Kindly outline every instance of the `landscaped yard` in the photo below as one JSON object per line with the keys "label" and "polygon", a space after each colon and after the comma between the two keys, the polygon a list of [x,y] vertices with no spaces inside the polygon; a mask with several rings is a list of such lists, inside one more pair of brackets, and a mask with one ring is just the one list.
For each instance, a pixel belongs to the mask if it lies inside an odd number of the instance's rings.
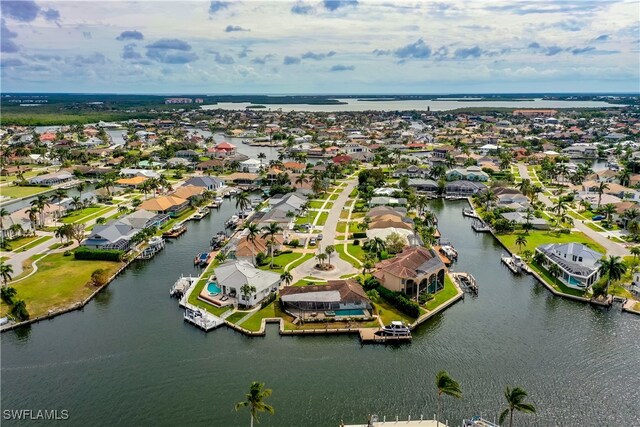
{"label": "landscaped yard", "polygon": [[233,309],[232,305],[220,308],[205,302],[198,299],[198,296],[203,289],[207,282],[208,275],[206,273],[204,276],[195,286],[189,297],[188,302],[193,305],[203,309],[217,316],[221,315],[227,311]]}
{"label": "landscaped yard", "polygon": [[307,254],[303,254],[305,255],[300,258],[299,258],[289,267],[289,271],[305,262],[306,261],[312,258],[313,258],[314,254],[309,253]]}
{"label": "landscaped yard", "polygon": [[96,218],[100,217],[101,214],[108,212],[114,208],[111,206],[107,207],[101,206],[95,207],[89,207],[82,209],[62,218],[61,221],[66,224],[73,223],[83,223]]}
{"label": "landscaped yard", "polygon": [[[272,271],[279,273],[283,272],[285,266],[294,261],[295,261],[304,256],[304,254],[296,252],[281,254],[275,257],[273,263],[274,267]],[[269,264],[259,267],[260,269],[265,270],[270,270],[270,255],[266,258],[269,262]],[[313,254],[307,254],[312,255]]]}
{"label": "landscaped yard", "polygon": [[291,327],[295,326],[290,322],[294,319],[284,313],[282,313],[278,306],[279,302],[275,301],[263,308],[258,311],[244,322],[243,322],[241,326],[246,329],[252,331],[258,331],[261,326],[262,319],[267,318],[279,317],[286,316],[285,321],[289,322]]}
{"label": "landscaped yard", "polygon": [[41,236],[35,235],[37,236],[30,235],[28,236],[20,237],[7,242],[8,246],[5,250],[4,248],[3,251],[9,251],[14,250],[29,243],[41,238]]}
{"label": "landscaped yard", "polygon": [[322,212],[319,217],[315,225],[322,226],[325,224],[329,214],[328,212]]}
{"label": "landscaped yard", "polygon": [[348,262],[353,265],[357,268],[360,267],[360,264],[352,258],[347,255],[344,250],[344,248],[342,244],[338,244],[340,245],[335,245],[336,252],[337,252],[340,258],[347,262]]}
{"label": "landscaped yard", "polygon": [[312,209],[321,209],[323,206],[325,202],[324,201],[320,201],[314,200],[309,202],[309,208]]}
{"label": "landscaped yard", "polygon": [[564,243],[575,242],[584,244],[601,253],[606,253],[605,249],[600,245],[581,232],[573,231],[569,234],[561,233],[553,233],[549,231],[533,230],[527,235],[523,233],[517,233],[497,235],[498,239],[509,248],[512,253],[520,253],[521,249],[514,243],[519,235],[524,235],[527,240],[526,246],[522,247],[522,251],[527,250],[534,251],[539,245],[551,243]]}
{"label": "landscaped yard", "polygon": [[347,251],[353,256],[362,262],[364,261],[365,257],[365,252],[362,247],[361,245],[355,245],[350,243],[348,244],[347,245]]}
{"label": "landscaped yard", "polygon": [[42,236],[37,239],[23,246],[24,247],[14,249],[14,251],[21,252],[23,252],[41,244],[53,238],[52,236]]}
{"label": "landscaped yard", "polygon": [[384,325],[389,325],[393,321],[399,320],[409,324],[414,322],[416,319],[409,316],[399,311],[388,303],[381,297],[378,302],[373,303],[374,306]]}
{"label": "landscaped yard", "polygon": [[[116,272],[122,264],[117,262],[101,261],[79,261],[60,253],[47,255],[37,263],[38,271],[30,277],[10,285],[17,290],[17,298],[25,301],[31,318],[45,314],[50,310],[60,309],[85,299],[96,289],[90,282],[92,273],[98,269],[107,269],[110,275]],[[2,304],[2,315],[6,314],[8,308],[6,304]]]}
{"label": "landscaped yard", "polygon": [[339,233],[344,233],[346,232],[347,224],[348,224],[347,222],[339,221],[337,224],[336,231]]}
{"label": "landscaped yard", "polygon": [[50,187],[24,186],[6,185],[1,187],[0,191],[4,197],[19,198],[31,196],[52,190]]}
{"label": "landscaped yard", "polygon": [[556,280],[553,276],[549,274],[547,270],[536,263],[534,262],[529,264],[533,270],[537,272],[543,279],[555,289],[560,292],[576,296],[584,296],[584,292],[576,289],[571,288],[562,283],[560,280]]}
{"label": "landscaped yard", "polygon": [[337,200],[339,196],[339,193],[335,193],[337,194],[332,194],[329,199],[333,201]]}
{"label": "landscaped yard", "polygon": [[225,319],[230,322],[235,324],[243,318],[250,312],[247,311],[237,311],[232,314]]}
{"label": "landscaped yard", "polygon": [[432,311],[442,304],[454,297],[457,294],[457,290],[448,275],[445,275],[445,284],[444,288],[435,294],[433,299],[427,302],[425,306],[429,311]]}
{"label": "landscaped yard", "polygon": [[161,233],[170,229],[176,224],[181,222],[185,220],[191,215],[195,212],[195,208],[189,208],[183,213],[178,217],[170,219],[167,223],[166,223],[158,230],[158,234],[162,234]]}

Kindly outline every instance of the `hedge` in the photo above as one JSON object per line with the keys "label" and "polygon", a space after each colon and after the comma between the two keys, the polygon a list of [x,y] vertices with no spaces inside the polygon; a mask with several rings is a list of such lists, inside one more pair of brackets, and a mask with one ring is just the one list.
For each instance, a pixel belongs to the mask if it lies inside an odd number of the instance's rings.
{"label": "hedge", "polygon": [[419,318],[420,312],[419,305],[415,302],[406,297],[403,293],[397,292],[392,291],[380,285],[376,290],[378,291],[379,295],[385,299],[389,303],[397,309],[403,313],[414,318]]}
{"label": "hedge", "polygon": [[80,247],[74,251],[74,255],[75,259],[80,260],[93,260],[116,261],[122,261],[124,256],[124,252],[120,250],[106,250],[102,249],[98,250],[91,249],[84,247]]}

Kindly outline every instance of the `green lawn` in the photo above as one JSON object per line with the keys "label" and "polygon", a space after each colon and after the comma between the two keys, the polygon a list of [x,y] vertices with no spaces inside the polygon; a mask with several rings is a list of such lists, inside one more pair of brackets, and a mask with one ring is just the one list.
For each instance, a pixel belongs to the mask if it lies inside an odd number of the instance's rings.
{"label": "green lawn", "polygon": [[276,312],[280,312],[279,308],[276,311],[276,305],[279,304],[275,301],[263,308],[258,311],[244,322],[243,321],[242,327],[248,330],[253,331],[258,331],[261,326],[262,319],[267,318],[280,317]]}
{"label": "green lawn", "polygon": [[0,191],[4,197],[19,198],[31,196],[45,192],[50,191],[52,187],[43,187],[25,186],[21,186],[10,185],[6,186],[2,186]]}
{"label": "green lawn", "polygon": [[316,225],[321,226],[322,226],[325,224],[329,214],[328,212],[322,212],[319,216],[318,221],[317,219]]}
{"label": "green lawn", "polygon": [[[122,265],[121,263],[105,261],[79,261],[71,257],[65,257],[61,253],[47,255],[38,262],[38,271],[31,276],[12,285],[18,292],[17,298],[25,301],[31,317],[34,317],[45,314],[50,310],[61,309],[84,299],[97,289],[90,282],[92,272],[98,269],[106,269],[113,273]],[[1,310],[4,315],[8,309],[4,303]]]}
{"label": "green lawn", "polygon": [[414,322],[416,319],[405,314],[399,311],[388,303],[382,298],[379,298],[379,301],[374,303],[373,304],[384,325],[389,325],[391,321],[395,321],[399,320],[409,324]]}
{"label": "green lawn", "polygon": [[309,202],[309,208],[312,209],[321,209],[323,206],[325,202],[324,201],[320,201],[314,200]]}
{"label": "green lawn", "polygon": [[335,193],[337,194],[332,194],[329,199],[333,201],[337,200],[339,196],[339,193]]}
{"label": "green lawn", "polygon": [[295,224],[299,225],[309,223],[311,223],[315,217],[315,212],[313,212],[313,216],[311,219],[308,211],[307,214],[305,216],[297,217],[295,221]]}
{"label": "green lawn", "polygon": [[365,213],[363,212],[352,212],[351,219],[357,219],[365,217]]}
{"label": "green lawn", "polygon": [[62,218],[61,221],[66,224],[73,223],[84,223],[92,219],[97,218],[103,213],[105,213],[113,209],[112,205],[108,207],[100,206],[95,207],[89,207],[82,209]]}
{"label": "green lawn", "polygon": [[7,248],[3,249],[3,251],[10,251],[18,248],[36,240],[40,238],[42,236],[34,235],[36,236],[30,235],[29,236],[25,236],[21,237],[11,240],[7,240],[8,246]]}
{"label": "green lawn", "polygon": [[31,242],[16,251],[23,252],[41,244],[53,238],[52,236],[43,236],[39,238],[38,239]]}
{"label": "green lawn", "polygon": [[571,295],[578,296],[584,296],[584,292],[576,289],[571,288],[567,286],[561,282],[550,275],[546,269],[534,262],[529,264],[531,268],[535,271],[549,284],[555,289],[560,292]]}
{"label": "green lawn", "polygon": [[575,242],[584,244],[588,246],[592,249],[602,253],[606,253],[605,249],[600,245],[581,232],[573,231],[569,234],[559,233],[553,233],[549,231],[533,230],[527,235],[523,233],[516,233],[501,235],[497,235],[498,239],[514,253],[521,253],[520,247],[516,246],[515,241],[519,235],[524,235],[527,240],[526,246],[522,247],[522,251],[527,250],[534,251],[539,245],[550,243],[564,243]]}
{"label": "green lawn", "polygon": [[344,248],[342,244],[338,244],[340,245],[335,245],[336,252],[339,256],[342,259],[347,262],[348,262],[354,266],[354,267],[359,268],[360,266],[354,259],[345,254]]}
{"label": "green lawn", "polygon": [[457,291],[449,276],[445,274],[445,284],[444,288],[435,294],[433,299],[427,302],[425,306],[431,312],[442,304],[454,297],[457,293]]}
{"label": "green lawn", "polygon": [[349,254],[350,254],[356,258],[360,261],[363,262],[365,258],[365,252],[362,247],[361,245],[356,245],[349,243],[347,246],[347,250]]}
{"label": "green lawn", "polygon": [[347,224],[348,224],[347,222],[339,221],[337,224],[336,231],[339,233],[346,233]]}
{"label": "green lawn", "polygon": [[217,316],[221,315],[227,311],[233,309],[232,305],[220,308],[214,306],[198,299],[199,294],[203,289],[207,282],[208,275],[206,273],[204,276],[195,286],[189,297],[188,302],[193,305],[203,309]]}
{"label": "green lawn", "polygon": [[170,219],[170,220],[166,223],[159,229],[157,234],[163,234],[161,233],[170,229],[176,224],[181,222],[185,220],[194,213],[196,209],[194,208],[189,208],[183,213],[178,217]]}
{"label": "green lawn", "polygon": [[231,323],[232,323],[236,324],[250,312],[246,311],[237,311],[232,314],[225,319]]}
{"label": "green lawn", "polygon": [[340,219],[348,219],[349,217],[349,211],[347,210],[342,210],[340,214]]}
{"label": "green lawn", "polygon": [[[277,273],[281,273],[284,271],[284,267],[290,263],[301,258],[305,254],[294,252],[292,253],[282,254],[275,257],[273,263],[274,267],[272,271]],[[270,264],[266,264],[268,265],[258,267],[261,269],[264,270],[270,270]],[[270,257],[266,258],[270,261]]]}
{"label": "green lawn", "polygon": [[310,259],[314,257],[314,254],[309,253],[299,258],[290,266],[289,271],[305,262]]}

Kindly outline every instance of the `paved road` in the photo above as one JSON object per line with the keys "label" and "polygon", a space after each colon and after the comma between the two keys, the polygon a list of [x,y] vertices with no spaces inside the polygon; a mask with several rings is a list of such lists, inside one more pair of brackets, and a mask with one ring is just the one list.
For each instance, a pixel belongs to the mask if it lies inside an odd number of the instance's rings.
{"label": "paved road", "polygon": [[[344,275],[358,272],[351,264],[341,259],[336,252],[331,256],[331,262],[335,267],[333,270],[324,272],[315,269],[314,267],[317,262],[315,258],[310,259],[292,270],[293,283],[307,276],[312,276],[327,279],[337,279]],[[327,219],[323,227],[323,238],[318,245],[320,250],[324,251],[326,246],[335,244],[336,231],[340,215],[352,191],[356,186],[358,181],[357,177],[347,180],[347,184],[334,202]]]}
{"label": "paved road", "polygon": [[[604,235],[590,228],[581,221],[576,219],[574,222],[573,228],[579,230],[605,248],[607,252],[607,254],[621,256],[630,256],[630,251],[623,246],[611,240]],[[519,163],[517,164],[521,177],[524,179],[531,179],[528,171],[526,165]],[[548,207],[554,206],[554,204],[545,194],[540,194],[539,199]]]}

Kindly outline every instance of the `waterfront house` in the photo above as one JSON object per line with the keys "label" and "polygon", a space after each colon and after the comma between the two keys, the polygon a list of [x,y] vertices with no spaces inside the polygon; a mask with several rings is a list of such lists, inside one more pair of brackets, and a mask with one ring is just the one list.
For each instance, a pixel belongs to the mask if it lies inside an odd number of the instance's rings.
{"label": "waterfront house", "polygon": [[385,196],[380,196],[378,197],[372,197],[368,205],[372,207],[379,206],[389,205],[394,206],[406,206],[407,202],[406,198],[397,198]]}
{"label": "waterfront house", "polygon": [[434,180],[421,178],[412,178],[408,180],[408,186],[415,189],[417,192],[434,193],[438,191],[438,184]]}
{"label": "waterfront house", "polygon": [[299,192],[292,193],[288,193],[284,195],[280,194],[277,194],[271,197],[268,201],[269,205],[273,208],[277,208],[285,211],[292,211],[297,214],[299,214],[302,212],[304,204],[307,202],[308,198],[304,195]]}
{"label": "waterfront house", "polygon": [[60,171],[58,172],[50,173],[42,175],[37,176],[29,179],[28,182],[35,185],[49,186],[56,185],[71,181],[74,177],[73,174],[67,171]]}
{"label": "waterfront house", "polygon": [[[238,260],[246,261],[253,264],[255,256],[259,253],[269,254],[270,252],[271,236],[267,239],[259,235],[252,241],[248,240],[246,235],[244,235],[238,239],[238,240],[229,252],[229,256]],[[273,235],[273,251],[281,251],[285,240],[282,234]]]}
{"label": "waterfront house", "polygon": [[406,168],[400,168],[395,170],[391,175],[395,178],[400,178],[406,176],[409,178],[424,178],[428,177],[428,169],[426,168],[419,167],[415,165],[411,165]]}
{"label": "waterfront house", "polygon": [[185,185],[200,187],[210,191],[216,191],[225,187],[224,181],[219,178],[215,177],[205,176],[194,176],[186,181]]}
{"label": "waterfront house", "polygon": [[117,221],[112,221],[111,223],[103,225],[96,225],[92,230],[89,236],[82,242],[82,246],[92,249],[112,249],[126,251],[131,250],[131,238],[141,230],[133,227],[131,225]]}
{"label": "waterfront house", "polygon": [[511,222],[519,225],[523,225],[529,222],[533,229],[544,230],[548,230],[550,227],[548,223],[545,219],[532,216],[527,220],[527,215],[522,212],[505,212],[501,214],[503,218]]}
{"label": "waterfront house", "polygon": [[221,142],[214,147],[214,151],[216,156],[221,156],[225,157],[229,156],[237,154],[236,153],[236,146],[230,143],[226,142]]}
{"label": "waterfront house", "polygon": [[260,175],[253,173],[247,173],[237,172],[229,175],[224,176],[220,177],[226,182],[229,183],[229,182],[233,183],[237,185],[258,185],[260,181]]}
{"label": "waterfront house", "polygon": [[128,178],[122,178],[117,180],[116,183],[117,184],[121,186],[128,187],[137,188],[140,186],[149,179],[149,178],[142,176],[134,176],[136,177]]}
{"label": "waterfront house", "polygon": [[376,264],[376,270],[373,274],[382,286],[393,291],[403,292],[416,299],[423,292],[435,293],[443,288],[446,271],[446,266],[440,257],[434,250],[419,246],[415,246],[405,249],[394,258],[384,260]]}
{"label": "waterfront house", "polygon": [[445,191],[446,195],[461,196],[465,197],[485,191],[487,187],[486,185],[480,182],[469,181],[461,180],[449,182],[445,185]]}
{"label": "waterfront house", "polygon": [[173,217],[177,217],[189,207],[189,201],[179,197],[170,195],[168,196],[161,196],[146,200],[140,205],[140,209],[142,209],[161,214],[167,214]]}
{"label": "waterfront house", "polygon": [[485,182],[489,180],[489,175],[481,170],[481,168],[477,166],[470,166],[466,168],[455,168],[450,170],[446,173],[445,177],[447,181],[463,180],[479,182]]}
{"label": "waterfront house", "polygon": [[341,316],[358,317],[371,315],[372,305],[363,288],[353,280],[329,280],[325,285],[310,285],[302,287],[294,286],[288,286],[280,291],[280,297],[284,311],[296,317],[307,318],[322,318],[328,316]]}
{"label": "waterfront house", "polygon": [[243,172],[254,173],[258,173],[261,167],[262,167],[262,163],[258,160],[250,158],[240,163],[240,170]]}
{"label": "waterfront house", "polygon": [[[272,292],[278,291],[281,279],[279,274],[256,268],[249,262],[241,260],[227,261],[214,269],[217,285],[220,289],[223,295],[227,295],[237,298],[240,304],[248,306],[254,306],[258,304]],[[255,292],[250,295],[243,295],[241,290],[244,285],[255,287]]]}
{"label": "waterfront house", "polygon": [[156,178],[156,179],[161,177],[157,172],[150,170],[145,169],[123,168],[120,172],[120,176],[127,177],[137,177]]}
{"label": "waterfront house", "polygon": [[140,209],[117,220],[117,222],[130,225],[132,227],[140,230],[155,227],[159,228],[167,222],[170,218],[170,216],[166,214],[158,214],[142,209]]}
{"label": "waterfront house", "polygon": [[197,198],[201,197],[205,190],[203,187],[201,187],[190,185],[184,185],[176,189],[172,194],[172,196],[177,197],[188,200],[194,200]]}
{"label": "waterfront house", "polygon": [[571,242],[573,243],[555,244],[549,244],[541,245],[536,248],[536,252],[541,253],[545,256],[547,268],[549,264],[555,264],[560,267],[561,273],[557,279],[566,285],[575,289],[584,290],[598,281],[600,261],[604,255],[582,244]]}

